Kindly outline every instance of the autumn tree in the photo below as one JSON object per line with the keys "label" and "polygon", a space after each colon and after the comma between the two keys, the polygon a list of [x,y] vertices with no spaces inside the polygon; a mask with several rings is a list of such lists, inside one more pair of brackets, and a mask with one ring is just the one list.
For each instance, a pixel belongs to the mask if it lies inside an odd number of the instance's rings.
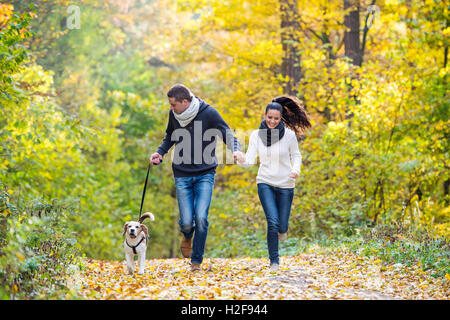
{"label": "autumn tree", "polygon": [[285,94],[296,95],[298,91],[298,87],[301,77],[301,56],[299,50],[299,23],[298,4],[297,0],[280,0],[281,30],[281,40],[283,53],[281,65],[281,72],[286,81],[283,86]]}

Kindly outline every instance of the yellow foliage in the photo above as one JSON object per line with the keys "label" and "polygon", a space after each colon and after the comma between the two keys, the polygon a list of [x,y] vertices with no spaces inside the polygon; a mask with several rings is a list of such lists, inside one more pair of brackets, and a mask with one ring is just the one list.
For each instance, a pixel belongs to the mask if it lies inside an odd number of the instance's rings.
{"label": "yellow foliage", "polygon": [[0,4],[0,28],[4,25],[5,25],[7,21],[12,15],[14,8],[14,6],[10,4]]}

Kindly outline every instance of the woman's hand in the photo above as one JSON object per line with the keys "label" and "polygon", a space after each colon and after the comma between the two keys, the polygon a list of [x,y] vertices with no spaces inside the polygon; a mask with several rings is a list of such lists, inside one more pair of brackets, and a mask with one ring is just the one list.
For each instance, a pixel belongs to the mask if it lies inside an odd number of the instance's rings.
{"label": "woman's hand", "polygon": [[295,179],[299,177],[299,174],[297,172],[293,171],[292,171],[289,176],[291,179]]}
{"label": "woman's hand", "polygon": [[234,159],[237,160],[238,163],[244,163],[245,161],[245,157],[244,153],[241,152],[241,151],[237,151],[233,153]]}

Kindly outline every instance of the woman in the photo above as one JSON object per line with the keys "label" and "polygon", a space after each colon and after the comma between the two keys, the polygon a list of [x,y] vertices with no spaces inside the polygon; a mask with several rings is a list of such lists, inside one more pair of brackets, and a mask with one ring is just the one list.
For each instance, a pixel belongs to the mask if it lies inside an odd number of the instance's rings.
{"label": "woman", "polygon": [[300,101],[293,97],[282,96],[274,99],[266,107],[263,120],[260,125],[259,129],[254,131],[250,136],[249,145],[246,154],[240,153],[236,156],[238,163],[243,166],[249,166],[256,163],[256,156],[260,157],[260,164],[258,174],[256,178],[259,198],[267,219],[267,241],[271,270],[278,270],[279,266],[278,241],[284,241],[287,237],[288,223],[294,194],[295,180],[300,175],[301,161],[301,155],[299,151],[297,136],[311,126],[309,118]]}

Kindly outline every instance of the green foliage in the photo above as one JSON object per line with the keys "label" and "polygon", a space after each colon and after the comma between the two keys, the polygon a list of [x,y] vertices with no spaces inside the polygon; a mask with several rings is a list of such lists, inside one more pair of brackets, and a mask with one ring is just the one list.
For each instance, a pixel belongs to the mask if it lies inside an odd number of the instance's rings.
{"label": "green foliage", "polygon": [[359,254],[378,257],[387,264],[401,264],[409,267],[413,265],[419,265],[423,271],[430,271],[432,276],[437,277],[444,277],[450,273],[450,244],[447,239],[440,237],[435,237],[426,232],[409,229],[405,230],[390,226],[385,225],[368,230],[361,230],[361,236],[352,241],[347,240],[347,246],[353,251]]}
{"label": "green foliage", "polygon": [[73,271],[81,267],[80,254],[81,248],[76,239],[76,235],[69,226],[67,220],[74,209],[69,204],[56,201],[50,203],[42,202],[42,199],[35,199],[29,206],[26,211],[21,211],[7,201],[8,193],[2,190],[0,199],[3,209],[0,209],[1,218],[0,222],[1,232],[0,255],[0,299],[62,299],[71,297],[73,293],[68,286],[67,278],[71,276]]}
{"label": "green foliage", "polygon": [[24,13],[21,15],[13,14],[7,22],[5,27],[0,29],[0,70],[2,71],[0,74],[0,99],[12,100],[12,96],[21,92],[12,85],[13,80],[12,75],[17,71],[24,60],[28,58],[28,54],[26,50],[23,46],[23,40],[31,36],[31,32],[27,30],[31,19],[30,13]]}
{"label": "green foliage", "polygon": [[[256,232],[243,234],[232,234],[221,237],[221,241],[210,240],[214,245],[208,245],[206,250],[209,257],[226,258],[249,257],[264,258],[268,258],[266,235],[262,230]],[[311,246],[311,242],[296,238],[290,237],[285,241],[279,243],[279,252],[280,256],[292,256],[304,251],[305,251],[307,247]]]}

